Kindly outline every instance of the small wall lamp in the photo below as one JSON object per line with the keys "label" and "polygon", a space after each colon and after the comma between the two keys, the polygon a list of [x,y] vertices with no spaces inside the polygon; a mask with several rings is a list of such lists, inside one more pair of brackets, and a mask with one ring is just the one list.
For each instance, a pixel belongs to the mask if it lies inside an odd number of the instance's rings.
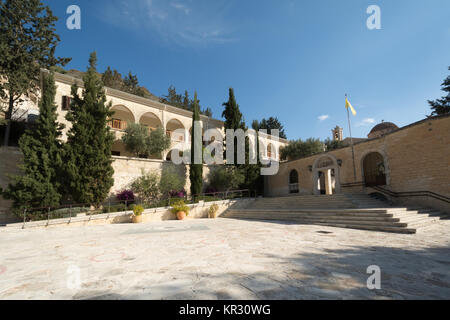
{"label": "small wall lamp", "polygon": [[342,159],[338,159],[337,162],[338,165],[341,166],[342,166]]}
{"label": "small wall lamp", "polygon": [[311,173],[312,171],[312,165],[309,165],[308,168]]}

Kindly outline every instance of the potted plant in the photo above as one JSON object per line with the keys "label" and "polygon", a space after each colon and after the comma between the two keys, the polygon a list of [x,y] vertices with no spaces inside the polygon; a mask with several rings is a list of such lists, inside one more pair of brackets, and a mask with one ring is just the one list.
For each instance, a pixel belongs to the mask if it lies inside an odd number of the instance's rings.
{"label": "potted plant", "polygon": [[189,213],[189,206],[187,206],[183,200],[177,200],[179,201],[175,201],[171,206],[172,207],[171,212],[175,214],[176,214],[178,220],[183,220]]}
{"label": "potted plant", "polygon": [[135,223],[141,223],[142,221],[142,214],[144,210],[144,208],[140,205],[135,205],[134,207],[133,205],[133,209],[132,222]]}
{"label": "potted plant", "polygon": [[219,206],[217,204],[213,204],[209,207],[208,212],[208,217],[211,218],[216,218],[218,209],[219,209]]}

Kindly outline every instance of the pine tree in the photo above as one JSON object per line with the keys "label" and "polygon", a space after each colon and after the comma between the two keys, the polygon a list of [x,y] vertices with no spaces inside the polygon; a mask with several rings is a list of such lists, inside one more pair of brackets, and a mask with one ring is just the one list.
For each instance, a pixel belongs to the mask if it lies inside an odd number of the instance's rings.
{"label": "pine tree", "polygon": [[187,110],[191,110],[192,109],[191,106],[191,102],[189,98],[189,95],[187,90],[185,90],[185,93],[183,103],[183,108]]}
{"label": "pine tree", "polygon": [[75,202],[92,204],[98,207],[107,196],[114,182],[111,155],[111,149],[114,137],[107,126],[107,118],[113,115],[110,109],[112,104],[106,104],[106,97],[103,85],[96,73],[96,52],[90,55],[88,71],[83,78],[84,86],[82,97],[78,93],[78,87],[74,84],[71,91],[73,98],[70,112],[66,116],[67,120],[71,122],[72,126],[68,133],[68,140],[66,145],[67,153],[66,165],[67,169],[66,177],[69,188],[69,192]]}
{"label": "pine tree", "polygon": [[[284,128],[276,117],[270,117],[270,118],[266,120],[265,118],[261,120],[262,121],[258,123],[256,120],[257,126],[259,131],[261,129],[265,129],[267,130],[267,134],[271,134],[271,130],[274,129],[278,129],[279,131],[279,137],[282,138],[286,139],[286,135],[284,129]],[[252,125],[256,125],[256,124],[252,124]]]}
{"label": "pine tree", "polygon": [[[201,152],[202,137],[197,137],[194,128],[195,121],[200,121],[200,117],[199,106],[197,98],[197,92],[195,92],[193,103],[192,131],[191,146],[191,153],[190,176],[190,183],[191,195],[199,195],[202,191],[203,185],[203,166],[202,161],[198,164],[194,164],[194,155],[195,157],[194,150],[200,149]],[[196,143],[200,144],[200,148],[195,148]],[[203,155],[201,155],[201,159],[203,159]],[[196,140],[201,139],[197,142]]]}
{"label": "pine tree", "polygon": [[[443,98],[432,101],[429,100],[428,102],[430,105],[432,110],[433,110],[430,116],[448,114],[450,113],[450,76],[448,76],[444,81],[441,86],[442,86],[442,91],[447,92],[447,95],[442,97]],[[450,70],[450,66],[448,69]]]}
{"label": "pine tree", "polygon": [[59,36],[55,33],[55,24],[56,18],[48,6],[44,6],[39,0],[18,1],[14,0],[2,0],[0,4],[0,73],[8,82],[0,81],[0,102],[6,101],[0,104],[0,112],[4,114],[7,125],[4,137],[4,145],[8,145],[12,118],[23,98],[36,96],[40,83],[40,68],[48,68],[59,64],[64,65],[71,59],[54,57],[56,46],[60,40]]}
{"label": "pine tree", "polygon": [[24,176],[15,176],[9,186],[2,194],[6,199],[10,199],[14,201],[13,206],[16,208],[33,207],[31,208],[51,207],[58,206],[61,199],[61,189],[60,178],[62,175],[62,146],[59,139],[64,125],[57,124],[57,107],[54,102],[56,90],[53,75],[51,74],[43,76],[42,98],[39,104],[39,115],[33,127],[27,130],[24,135],[20,138],[19,145],[24,157],[24,162],[22,168],[24,172]]}
{"label": "pine tree", "polygon": [[102,81],[104,85],[104,86],[119,90],[123,90],[123,80],[121,74],[116,70],[112,71],[110,67],[108,65],[107,69],[102,75]]}

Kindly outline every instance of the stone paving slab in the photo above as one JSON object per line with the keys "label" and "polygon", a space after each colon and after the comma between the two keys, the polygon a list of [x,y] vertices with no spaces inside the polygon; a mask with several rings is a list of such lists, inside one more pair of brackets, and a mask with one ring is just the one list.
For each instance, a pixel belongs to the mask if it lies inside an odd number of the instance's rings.
{"label": "stone paving slab", "polygon": [[[395,234],[290,223],[236,220],[219,218],[182,221],[169,221],[139,224],[120,224],[31,229],[0,228],[0,299],[450,299],[450,220],[429,226],[426,231],[411,235]],[[381,270],[381,290],[369,290],[365,284],[370,275],[365,272],[369,265],[378,265]]]}

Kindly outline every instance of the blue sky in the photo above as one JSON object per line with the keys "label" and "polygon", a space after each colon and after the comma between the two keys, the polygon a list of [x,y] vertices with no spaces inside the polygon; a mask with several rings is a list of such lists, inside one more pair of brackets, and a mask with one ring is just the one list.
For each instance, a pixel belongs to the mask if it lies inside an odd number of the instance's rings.
{"label": "blue sky", "polygon": [[[165,95],[170,84],[180,92],[197,90],[202,106],[212,107],[214,118],[221,118],[222,104],[228,97],[228,88],[232,86],[248,126],[252,120],[276,116],[285,127],[289,139],[316,137],[323,139],[331,135],[331,129],[338,125],[344,127],[344,136],[348,135],[344,96],[346,92],[358,114],[351,118],[353,137],[365,137],[373,126],[382,120],[393,122],[400,126],[423,119],[430,111],[426,100],[441,97],[440,85],[449,72],[450,60],[450,0],[398,0],[392,1],[366,0],[309,0],[246,1],[228,0],[102,0],[88,1],[44,0],[58,17],[57,30],[61,38],[57,51],[58,55],[74,58],[67,68],[85,70],[90,52],[96,50],[99,60],[98,70],[103,72],[108,65],[124,74],[130,70],[137,75],[141,84],[157,95]],[[81,8],[81,30],[67,30],[66,25],[66,8],[75,3]],[[369,30],[366,25],[368,5],[378,5],[381,10],[381,30]]]}

